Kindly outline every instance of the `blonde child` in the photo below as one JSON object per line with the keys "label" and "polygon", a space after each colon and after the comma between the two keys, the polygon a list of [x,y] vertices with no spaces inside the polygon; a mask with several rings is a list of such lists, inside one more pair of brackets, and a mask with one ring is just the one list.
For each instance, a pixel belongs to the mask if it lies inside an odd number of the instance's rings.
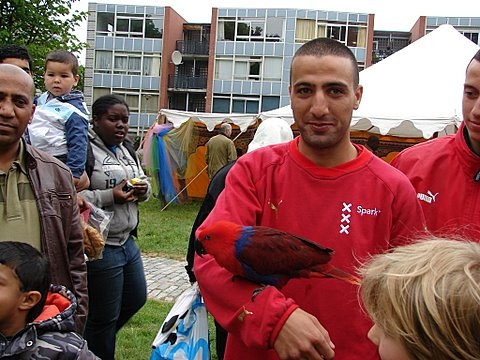
{"label": "blonde child", "polygon": [[375,256],[361,271],[364,278],[361,288],[361,295],[365,309],[375,323],[367,335],[378,347],[379,354],[382,360],[433,360],[462,359],[467,360],[480,359],[480,243],[433,238],[397,248],[390,252]]}

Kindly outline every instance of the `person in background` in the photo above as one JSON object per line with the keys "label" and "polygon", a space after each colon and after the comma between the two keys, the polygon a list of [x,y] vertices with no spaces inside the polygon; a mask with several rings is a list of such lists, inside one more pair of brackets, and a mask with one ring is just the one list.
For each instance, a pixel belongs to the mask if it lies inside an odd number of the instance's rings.
{"label": "person in background", "polygon": [[77,84],[79,80],[78,69],[78,60],[74,54],[65,50],[55,50],[48,54],[45,61],[44,82],[47,90],[36,99],[36,108],[33,120],[28,127],[27,139],[33,146],[58,158],[69,167],[73,175],[75,185],[78,191],[88,187],[87,177],[85,173],[85,166],[87,151],[88,133],[88,119],[89,115],[82,92],[78,90],[72,90]]}
{"label": "person in background", "polygon": [[456,135],[449,135],[415,145],[402,151],[392,160],[391,165],[405,173],[415,188],[424,212],[428,229],[436,235],[452,234],[480,241],[480,51],[478,51],[467,65],[462,102],[463,121]]}
{"label": "person in background", "polygon": [[381,360],[443,360],[458,359],[469,360],[480,359],[480,342],[478,325],[480,321],[480,244],[472,241],[460,241],[430,237],[410,245],[397,247],[393,251],[375,256],[364,265],[361,270],[363,277],[361,288],[361,296],[365,308],[375,323],[367,336],[378,348]]}
{"label": "person in background", "polygon": [[[343,44],[330,38],[318,38],[305,43],[297,51],[292,60],[289,89],[293,114],[300,135],[290,142],[261,148],[243,155],[230,170],[226,178],[225,188],[219,196],[215,206],[196,233],[219,220],[227,220],[245,226],[265,226],[288,232],[321,244],[336,251],[330,263],[352,274],[361,261],[395,246],[406,243],[410,234],[424,231],[423,216],[413,188],[406,177],[360,145],[353,144],[350,139],[350,126],[353,110],[359,107],[363,89],[359,82],[359,73],[355,55]],[[357,286],[333,279],[312,279],[290,280],[281,290],[270,285],[252,297],[259,284],[235,277],[216,262],[212,256],[195,257],[194,272],[207,308],[213,316],[228,332],[225,359],[237,359],[240,353],[244,359],[323,359],[352,360],[377,359],[376,347],[365,338],[372,323],[358,304]]]}
{"label": "person in background", "polygon": [[90,309],[84,335],[92,351],[103,360],[115,359],[116,334],[123,326],[145,303],[147,293],[145,276],[140,251],[134,237],[138,222],[138,202],[147,200],[152,190],[137,159],[131,155],[125,144],[129,127],[129,107],[123,98],[115,95],[105,95],[97,99],[92,106],[92,127],[89,133],[94,159],[94,164],[90,179],[90,188],[80,192],[80,196],[89,202],[107,212],[113,212],[103,253],[103,258],[87,262],[88,286],[90,298],[89,305]]}
{"label": "person in background", "polygon": [[226,164],[237,159],[237,154],[234,142],[230,138],[232,131],[232,126],[227,123],[222,123],[219,129],[219,134],[212,137],[206,144],[206,150],[205,154],[208,167],[208,174],[210,179],[212,179],[215,173]]}
{"label": "person in background", "polygon": [[18,66],[31,76],[33,76],[33,64],[32,59],[29,53],[27,48],[17,45],[5,45],[0,47],[0,63],[16,65]]}
{"label": "person in background", "polygon": [[87,280],[83,243],[83,235],[78,207],[76,201],[76,194],[71,173],[67,166],[53,157],[25,143],[22,136],[35,111],[33,102],[34,86],[32,77],[15,65],[0,64],[0,230],[0,241],[14,241],[27,242],[46,255],[49,262],[52,282],[64,286],[74,292],[79,304],[76,316],[76,328],[79,333],[83,332],[88,307]]}
{"label": "person in background", "polygon": [[[207,217],[213,208],[219,195],[225,186],[225,178],[230,169],[235,164],[234,160],[217,171],[209,184],[205,198],[194,221],[190,235],[186,259],[187,261],[186,269],[190,282],[197,282],[193,271],[195,250],[194,244],[195,242],[195,233],[197,229]],[[293,139],[293,133],[289,125],[283,120],[276,118],[271,118],[262,121],[256,130],[252,140],[249,144],[247,153],[265,146],[286,142]],[[224,356],[227,337],[227,331],[221,327],[219,323],[215,321],[216,333],[215,341],[217,357],[219,360],[223,360]]]}
{"label": "person in background", "polygon": [[21,360],[38,359],[78,359],[87,360],[99,359],[89,351],[85,340],[78,334],[74,332],[74,316],[77,306],[76,298],[71,291],[60,285],[50,285],[48,260],[37,250],[29,244],[20,242],[8,241],[2,241],[0,247],[0,358]]}
{"label": "person in background", "polygon": [[365,147],[369,150],[374,154],[378,156],[379,155],[378,150],[380,143],[378,136],[374,135],[370,135],[367,140],[366,145]]}

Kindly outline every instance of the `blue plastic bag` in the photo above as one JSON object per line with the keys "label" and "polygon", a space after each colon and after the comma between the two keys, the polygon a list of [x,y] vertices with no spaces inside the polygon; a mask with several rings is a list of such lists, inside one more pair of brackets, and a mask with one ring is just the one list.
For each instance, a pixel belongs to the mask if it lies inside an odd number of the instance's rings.
{"label": "blue plastic bag", "polygon": [[209,360],[210,356],[208,336],[208,321],[206,308],[198,288],[197,282],[188,289],[178,297],[176,302],[168,314],[152,344],[153,349],[150,360]]}

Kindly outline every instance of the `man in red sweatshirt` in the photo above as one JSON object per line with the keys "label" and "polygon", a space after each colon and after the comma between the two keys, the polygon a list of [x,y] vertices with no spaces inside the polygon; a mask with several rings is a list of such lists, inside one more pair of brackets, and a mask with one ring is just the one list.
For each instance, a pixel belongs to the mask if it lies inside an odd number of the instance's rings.
{"label": "man in red sweatshirt", "polygon": [[[267,146],[242,156],[227,174],[225,190],[220,194],[215,207],[198,231],[207,225],[222,219],[228,220],[244,225],[262,225],[282,230],[315,241],[335,250],[331,264],[354,274],[358,265],[372,255],[408,241],[408,235],[424,230],[424,219],[414,189],[405,176],[361,146],[351,143],[349,134],[352,112],[359,107],[363,89],[359,82],[359,74],[355,56],[345,45],[331,39],[319,38],[305,43],[296,53],[292,62],[290,78],[291,107],[300,136],[287,143]],[[219,323],[229,332],[224,359],[330,359],[351,360],[378,359],[376,347],[366,338],[372,323],[358,305],[356,286],[333,279],[292,279],[280,290],[270,285],[253,298],[252,294],[260,285],[243,279],[233,279],[231,273],[220,267],[212,257],[195,258],[194,271],[208,309]]]}

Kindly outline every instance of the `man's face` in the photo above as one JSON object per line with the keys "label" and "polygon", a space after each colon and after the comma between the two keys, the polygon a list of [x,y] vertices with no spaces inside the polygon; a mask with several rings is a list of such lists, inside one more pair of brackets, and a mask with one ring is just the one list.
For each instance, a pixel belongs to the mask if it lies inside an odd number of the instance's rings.
{"label": "man's face", "polygon": [[480,61],[473,60],[470,64],[467,69],[462,102],[463,118],[469,134],[471,146],[476,153],[480,155]]}
{"label": "man's face", "polygon": [[290,95],[292,112],[301,135],[302,145],[300,149],[307,157],[311,154],[328,151],[331,155],[344,151],[346,145],[350,143],[349,137],[350,125],[353,110],[357,108],[361,100],[362,90],[361,85],[354,89],[354,68],[350,59],[330,55],[321,57],[308,55],[295,58],[292,64],[291,75]]}
{"label": "man's face", "polygon": [[15,65],[19,67],[27,73],[32,76],[32,72],[30,68],[28,60],[24,59],[12,58],[4,58],[1,63],[6,64],[10,64]]}
{"label": "man's face", "polygon": [[33,104],[33,79],[22,70],[16,66],[0,64],[0,151],[5,150],[17,145],[27,126],[32,119],[35,107]]}

